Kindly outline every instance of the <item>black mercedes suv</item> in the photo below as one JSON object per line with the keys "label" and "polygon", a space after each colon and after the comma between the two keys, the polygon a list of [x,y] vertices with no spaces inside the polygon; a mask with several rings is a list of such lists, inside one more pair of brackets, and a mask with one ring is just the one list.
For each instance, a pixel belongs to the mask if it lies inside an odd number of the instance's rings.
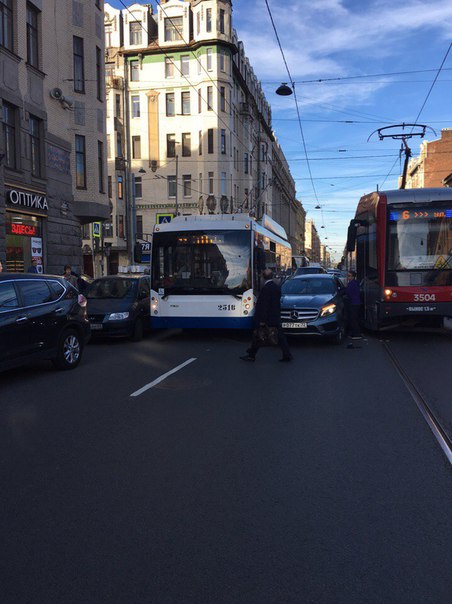
{"label": "black mercedes suv", "polygon": [[63,278],[46,275],[30,274],[16,274],[0,273],[0,370],[6,369],[25,364],[36,359],[50,359],[58,369],[73,369],[79,364],[84,346],[90,338],[90,328],[86,313],[86,299],[71,285]]}

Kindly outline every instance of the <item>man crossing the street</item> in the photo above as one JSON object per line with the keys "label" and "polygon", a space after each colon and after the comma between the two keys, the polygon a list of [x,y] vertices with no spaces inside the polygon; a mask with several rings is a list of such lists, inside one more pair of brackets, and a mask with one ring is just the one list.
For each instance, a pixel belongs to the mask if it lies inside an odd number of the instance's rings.
{"label": "man crossing the street", "polygon": [[273,273],[271,269],[265,269],[262,274],[265,282],[257,300],[254,319],[255,325],[251,346],[247,351],[247,355],[240,357],[244,361],[254,362],[260,344],[255,330],[260,326],[273,327],[277,329],[278,339],[278,344],[282,351],[283,357],[279,360],[282,362],[290,362],[292,359],[287,340],[281,326],[281,289],[273,280]]}

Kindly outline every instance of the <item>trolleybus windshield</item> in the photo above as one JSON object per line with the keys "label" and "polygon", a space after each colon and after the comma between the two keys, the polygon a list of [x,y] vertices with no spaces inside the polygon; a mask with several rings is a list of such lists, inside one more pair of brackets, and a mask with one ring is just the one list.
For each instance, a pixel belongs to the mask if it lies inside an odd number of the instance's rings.
{"label": "trolleybus windshield", "polygon": [[452,270],[452,202],[446,206],[433,206],[394,208],[389,209],[388,250],[388,271]]}
{"label": "trolleybus windshield", "polygon": [[225,294],[240,295],[251,288],[251,233],[247,231],[185,231],[154,234],[152,260],[152,287],[156,290],[164,289],[165,295],[172,294],[192,295],[203,294]]}

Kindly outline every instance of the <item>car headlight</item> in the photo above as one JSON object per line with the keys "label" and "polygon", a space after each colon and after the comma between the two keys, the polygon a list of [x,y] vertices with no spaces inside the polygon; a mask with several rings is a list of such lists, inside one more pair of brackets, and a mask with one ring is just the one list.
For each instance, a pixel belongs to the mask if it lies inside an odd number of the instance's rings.
{"label": "car headlight", "polygon": [[107,318],[107,320],[111,321],[115,321],[124,320],[129,318],[129,312],[122,312],[120,313],[111,313]]}
{"label": "car headlight", "polygon": [[326,317],[331,315],[335,313],[336,311],[336,304],[329,304],[321,308],[320,317]]}

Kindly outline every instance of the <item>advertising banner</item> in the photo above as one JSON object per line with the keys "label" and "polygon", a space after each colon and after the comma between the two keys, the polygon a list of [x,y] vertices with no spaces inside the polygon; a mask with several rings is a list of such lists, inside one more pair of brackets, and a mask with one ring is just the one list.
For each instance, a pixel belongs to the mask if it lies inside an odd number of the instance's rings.
{"label": "advertising banner", "polygon": [[31,256],[32,260],[37,260],[37,269],[38,273],[43,274],[43,265],[42,260],[43,256],[42,243],[42,238],[31,237]]}

